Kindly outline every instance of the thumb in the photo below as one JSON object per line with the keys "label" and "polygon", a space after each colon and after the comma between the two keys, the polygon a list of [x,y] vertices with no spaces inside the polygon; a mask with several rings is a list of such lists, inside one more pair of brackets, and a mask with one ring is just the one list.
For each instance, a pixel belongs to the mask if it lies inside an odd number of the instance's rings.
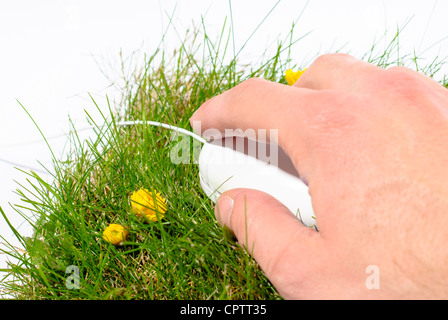
{"label": "thumb", "polygon": [[[307,277],[317,257],[321,251],[323,242],[319,233],[313,229],[305,226],[295,217],[291,211],[271,195],[257,190],[247,189],[232,189],[222,194],[218,200],[215,210],[215,214],[219,223],[231,229],[238,241],[254,258],[274,285],[279,290],[286,285],[291,274],[295,274],[299,277]],[[295,281],[301,280],[295,277]]]}

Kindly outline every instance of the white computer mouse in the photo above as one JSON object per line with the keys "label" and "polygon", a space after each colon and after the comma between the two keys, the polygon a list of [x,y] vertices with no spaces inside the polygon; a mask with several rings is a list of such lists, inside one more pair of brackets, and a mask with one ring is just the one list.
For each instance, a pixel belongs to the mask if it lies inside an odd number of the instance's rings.
{"label": "white computer mouse", "polygon": [[268,193],[284,204],[306,226],[315,226],[316,222],[314,216],[311,200],[306,184],[301,180],[291,161],[281,148],[275,145],[252,141],[241,137],[228,137],[222,140],[204,143],[199,156],[199,176],[202,189],[215,204],[221,193],[234,188],[249,188],[258,190]]}

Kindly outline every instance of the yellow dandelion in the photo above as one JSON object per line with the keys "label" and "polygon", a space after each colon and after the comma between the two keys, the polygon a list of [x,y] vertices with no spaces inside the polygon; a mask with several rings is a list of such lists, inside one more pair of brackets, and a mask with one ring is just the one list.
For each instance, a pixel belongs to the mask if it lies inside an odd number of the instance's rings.
{"label": "yellow dandelion", "polygon": [[120,245],[125,241],[129,234],[128,230],[124,227],[122,225],[116,224],[110,224],[103,232],[103,239],[115,245]]}
{"label": "yellow dandelion", "polygon": [[296,72],[291,69],[286,70],[285,74],[285,78],[289,85],[293,85],[302,75],[306,70],[306,67],[304,70],[300,70],[296,71]]}
{"label": "yellow dandelion", "polygon": [[144,217],[152,221],[156,221],[164,218],[164,214],[167,210],[167,206],[166,201],[156,190],[150,191],[146,189],[142,188],[139,190],[134,192],[131,196],[131,204],[133,209],[137,215]]}

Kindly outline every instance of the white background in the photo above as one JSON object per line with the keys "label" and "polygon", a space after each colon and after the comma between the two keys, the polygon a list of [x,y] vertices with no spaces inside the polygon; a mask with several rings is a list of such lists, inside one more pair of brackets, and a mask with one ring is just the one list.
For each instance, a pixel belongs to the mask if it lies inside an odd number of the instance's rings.
{"label": "white background", "polygon": [[[188,27],[202,28],[201,17],[212,40],[217,38],[227,15],[227,26],[231,21],[228,0],[159,0],[135,0],[123,1],[101,0],[52,1],[51,0],[0,1],[0,159],[32,167],[40,167],[38,161],[51,168],[51,155],[44,143],[23,144],[28,141],[42,140],[36,127],[21,107],[19,102],[28,110],[46,136],[61,134],[69,130],[68,117],[80,128],[86,124],[85,110],[97,120],[101,119],[90,97],[89,92],[103,110],[107,110],[106,95],[112,101],[120,101],[121,61],[125,60],[125,69],[131,70],[129,57],[141,62],[145,53],[153,53],[171,16],[173,25],[165,40],[169,47],[176,48]],[[282,39],[288,35],[292,24],[300,16],[293,36],[298,37],[310,33],[294,46],[294,62],[303,67],[309,65],[318,54],[337,51],[348,52],[360,58],[376,40],[380,51],[400,28],[409,22],[400,35],[401,53],[406,54],[415,51],[417,56],[428,61],[438,57],[443,60],[448,54],[448,32],[446,28],[446,16],[448,12],[448,1],[395,0],[391,1],[329,0],[284,0],[278,4],[248,43],[243,53],[245,61],[257,60],[266,49],[275,49],[277,35]],[[238,50],[277,2],[272,0],[259,0],[237,1],[231,2],[235,44]],[[14,180],[24,183],[26,175],[7,162],[0,161],[0,205],[21,233],[28,236],[32,231],[10,206],[21,202],[13,191],[19,186]],[[49,140],[58,158],[63,154],[66,138]],[[0,223],[0,234],[6,239],[14,242],[12,233],[2,219]],[[0,267],[4,267],[4,257],[0,256]],[[448,74],[446,67],[439,75]]]}

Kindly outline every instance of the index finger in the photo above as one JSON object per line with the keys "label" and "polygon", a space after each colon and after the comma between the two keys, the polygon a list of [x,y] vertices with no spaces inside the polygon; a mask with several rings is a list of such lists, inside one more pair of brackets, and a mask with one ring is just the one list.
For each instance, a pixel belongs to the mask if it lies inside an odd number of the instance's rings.
{"label": "index finger", "polygon": [[[300,142],[296,140],[293,147],[288,137],[298,135],[306,125],[307,114],[319,104],[315,101],[320,98],[314,90],[291,87],[257,78],[253,78],[245,81],[231,89],[209,100],[200,107],[190,119],[191,124],[196,133],[207,137],[207,129],[215,129],[224,134],[227,129],[239,129],[243,130],[254,129],[257,135],[260,129],[265,129],[266,137],[268,141],[279,144],[291,158]],[[272,129],[277,131],[277,136],[271,136]],[[200,122],[200,127],[194,124]]]}
{"label": "index finger", "polygon": [[[192,127],[198,129],[194,122],[200,122],[200,130],[196,133],[203,134],[209,129],[218,129],[223,135],[227,129],[239,129],[257,134],[262,129],[269,141],[278,144],[290,158],[301,179],[307,183],[311,195],[320,181],[317,177],[337,180],[339,172],[335,170],[339,162],[328,161],[328,157],[341,145],[346,129],[349,134],[359,114],[354,108],[362,108],[362,104],[347,103],[352,98],[341,92],[314,90],[293,87],[258,79],[249,79],[226,92],[211,99],[201,106],[191,118]],[[276,136],[269,135],[276,132]]]}

